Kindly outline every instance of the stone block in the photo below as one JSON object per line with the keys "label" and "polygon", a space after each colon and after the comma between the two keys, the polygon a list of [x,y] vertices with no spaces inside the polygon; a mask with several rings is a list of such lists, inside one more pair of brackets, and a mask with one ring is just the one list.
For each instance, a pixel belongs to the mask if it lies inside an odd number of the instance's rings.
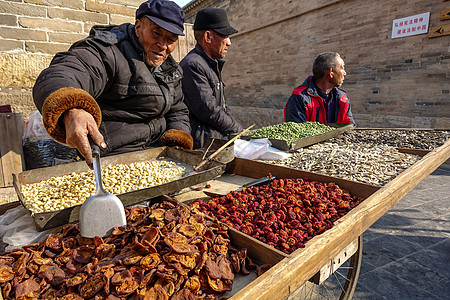
{"label": "stone block", "polygon": [[102,23],[97,23],[87,22],[83,24],[84,31],[82,31],[86,34],[89,34],[90,31],[93,26],[98,25],[107,25],[111,24],[109,22],[101,24]]}
{"label": "stone block", "polygon": [[52,7],[48,7],[48,16],[53,19],[61,19],[77,21],[84,22],[89,22],[103,24],[108,24],[108,15],[101,13],[89,12],[77,10],[65,9]]}
{"label": "stone block", "polygon": [[135,16],[126,16],[114,14],[111,14],[110,17],[110,24],[118,24],[129,23],[134,24],[135,22]]}
{"label": "stone block", "polygon": [[41,17],[45,17],[46,15],[46,9],[47,8],[38,6],[25,3],[19,3],[8,1],[0,1],[0,12],[3,14],[24,15],[28,16]]}
{"label": "stone block", "polygon": [[7,38],[7,39],[26,40],[45,41],[47,40],[47,36],[45,31],[34,30],[30,29],[16,28],[5,27],[0,30],[0,37]]}
{"label": "stone block", "polygon": [[411,128],[432,128],[433,126],[433,122],[434,118],[426,117],[421,117],[413,116],[415,117],[411,117]]}
{"label": "stone block", "polygon": [[[42,70],[48,66],[51,60],[52,56],[48,55],[24,54],[16,54],[0,53],[0,86],[7,87],[19,87],[21,88],[32,87],[37,77]],[[4,104],[8,102],[0,102]]]}
{"label": "stone block", "polygon": [[132,6],[137,7],[141,6],[139,5],[145,1],[139,0],[106,0],[105,2],[109,3],[110,4],[115,4],[127,6]]}
{"label": "stone block", "polygon": [[276,124],[283,123],[283,110],[271,109],[256,107],[247,107],[246,106],[244,110],[241,106],[229,106],[230,110],[230,114],[236,118],[245,128],[255,123],[255,128],[259,128]]}
{"label": "stone block", "polygon": [[35,28],[67,32],[77,33],[81,33],[83,29],[82,23],[51,19],[40,18],[28,17],[19,17],[19,24],[24,27],[29,28]]}
{"label": "stone block", "polygon": [[23,114],[24,121],[36,108],[32,96],[32,87],[27,88],[19,87],[21,88],[15,87],[0,87],[0,103],[6,103],[12,106],[11,107],[13,112],[19,112]]}
{"label": "stone block", "polygon": [[84,38],[88,36],[87,34],[67,33],[48,32],[49,42],[66,43],[73,43]]}
{"label": "stone block", "polygon": [[36,53],[52,54],[53,55],[59,52],[67,51],[69,49],[70,45],[71,44],[66,44],[58,43],[60,44],[52,43],[36,42],[26,41],[25,43],[25,47],[26,51]]}
{"label": "stone block", "polygon": [[406,116],[386,115],[385,117],[386,123],[390,125],[390,126],[387,127],[398,128],[411,128],[413,124],[412,123],[411,117]]}
{"label": "stone block", "polygon": [[434,126],[434,128],[438,128],[443,129],[450,130],[450,117],[439,117],[441,118],[436,118]]}
{"label": "stone block", "polygon": [[0,25],[12,26],[16,26],[18,25],[17,20],[17,16],[8,14],[0,14]]}
{"label": "stone block", "polygon": [[60,7],[83,10],[84,8],[84,1],[82,0],[24,0],[24,2],[29,3],[48,6],[56,6]]}
{"label": "stone block", "polygon": [[135,14],[136,8],[132,7],[122,6],[124,5],[109,4],[103,1],[99,0],[86,0],[86,10],[101,13],[118,14],[128,16],[135,16]]}
{"label": "stone block", "polygon": [[24,42],[15,40],[12,40],[0,39],[0,50],[1,52],[6,51],[10,51],[23,52],[24,50]]}

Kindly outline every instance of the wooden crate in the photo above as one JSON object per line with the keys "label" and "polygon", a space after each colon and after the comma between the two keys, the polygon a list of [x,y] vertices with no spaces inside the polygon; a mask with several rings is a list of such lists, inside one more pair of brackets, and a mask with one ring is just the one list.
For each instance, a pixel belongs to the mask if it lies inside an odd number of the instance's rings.
{"label": "wooden crate", "polygon": [[23,167],[24,165],[23,160],[22,143],[23,121],[22,113],[0,113],[0,152],[1,156],[0,163],[0,188],[13,186],[13,178],[12,174],[17,174],[23,171]]}

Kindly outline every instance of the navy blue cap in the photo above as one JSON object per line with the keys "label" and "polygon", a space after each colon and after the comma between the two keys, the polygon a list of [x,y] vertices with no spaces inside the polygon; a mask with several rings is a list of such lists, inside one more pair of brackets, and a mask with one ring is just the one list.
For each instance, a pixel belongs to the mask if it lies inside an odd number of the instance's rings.
{"label": "navy blue cap", "polygon": [[184,11],[176,3],[172,1],[162,0],[150,0],[141,4],[136,11],[136,19],[140,19],[142,16],[146,16],[150,20],[160,27],[174,34],[184,36],[185,34],[183,33],[185,16]]}
{"label": "navy blue cap", "polygon": [[194,30],[213,30],[223,35],[228,36],[239,31],[231,26],[228,20],[226,12],[220,8],[205,8],[197,12],[196,18],[194,22]]}

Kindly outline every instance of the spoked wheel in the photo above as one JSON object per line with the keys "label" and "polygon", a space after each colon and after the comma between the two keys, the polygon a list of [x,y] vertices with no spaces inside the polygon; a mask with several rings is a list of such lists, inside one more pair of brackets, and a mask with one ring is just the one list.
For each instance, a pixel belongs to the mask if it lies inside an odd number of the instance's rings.
{"label": "spoked wheel", "polygon": [[362,236],[359,236],[357,240],[357,247],[356,252],[341,265],[324,281],[319,284],[314,283],[309,281],[300,287],[292,294],[288,298],[288,300],[300,300],[313,299],[348,300],[352,299],[353,294],[358,280],[361,265],[362,253]]}

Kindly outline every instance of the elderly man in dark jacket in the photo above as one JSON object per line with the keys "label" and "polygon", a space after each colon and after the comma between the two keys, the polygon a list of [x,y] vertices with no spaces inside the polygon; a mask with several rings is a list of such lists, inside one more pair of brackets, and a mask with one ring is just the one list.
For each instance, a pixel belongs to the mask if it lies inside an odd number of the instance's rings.
{"label": "elderly man in dark jacket", "polygon": [[179,35],[183,35],[184,23],[184,11],[172,1],[160,0],[150,0],[141,4],[136,13],[136,20],[134,25],[128,23],[117,26],[94,26],[88,37],[73,44],[67,52],[59,53],[53,59],[50,66],[41,73],[36,82],[33,91],[33,96],[37,107],[42,114],[45,127],[50,135],[56,140],[77,149],[85,158],[88,165],[93,161],[89,139],[101,147],[103,156],[138,150],[160,145],[179,145],[192,150],[193,142],[190,132],[188,109],[184,103],[181,86],[182,70],[170,54],[175,48]]}
{"label": "elderly man in dark jacket", "polygon": [[243,130],[242,126],[230,113],[224,97],[224,85],[221,74],[224,63],[223,58],[224,58],[231,43],[229,36],[237,32],[237,30],[230,26],[226,13],[223,9],[217,8],[206,8],[199,11],[194,22],[194,33],[197,44],[193,50],[188,53],[180,63],[184,73],[183,84],[183,93],[185,98],[185,102],[189,109],[190,113],[191,134],[194,140],[194,148],[203,148],[206,138],[227,138],[228,134],[239,132]]}

